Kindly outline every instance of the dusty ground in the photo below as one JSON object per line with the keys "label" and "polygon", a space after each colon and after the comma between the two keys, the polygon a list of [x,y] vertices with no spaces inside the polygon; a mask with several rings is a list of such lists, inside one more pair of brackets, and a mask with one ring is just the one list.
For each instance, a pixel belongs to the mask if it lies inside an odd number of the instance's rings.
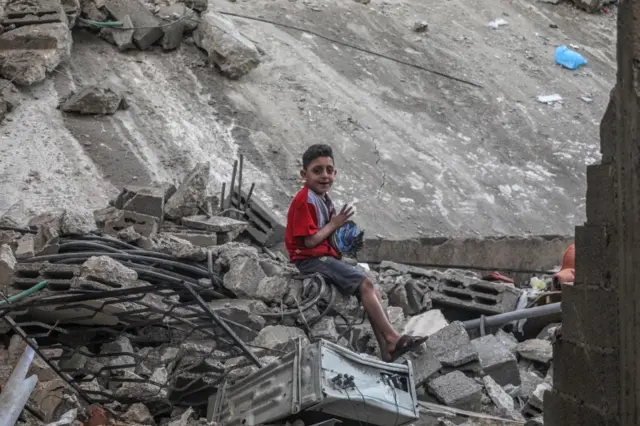
{"label": "dusty ground", "polygon": [[[82,31],[75,31],[72,62],[60,68],[47,83],[25,91],[23,104],[0,129],[3,155],[0,159],[0,210],[19,214],[52,206],[100,207],[123,183],[179,179],[197,160],[210,159],[218,181],[229,179],[232,160],[242,151],[247,159],[244,182],[256,181],[258,194],[282,214],[298,186],[298,159],[307,145],[324,141],[334,146],[340,173],[334,193],[338,203],[358,199],[358,221],[374,235],[405,237],[417,235],[567,233],[584,220],[585,166],[599,159],[598,127],[615,75],[615,14],[588,15],[564,4],[556,5],[524,0],[443,1],[393,0],[362,5],[352,0],[301,1],[278,0],[220,1],[211,2],[210,8],[265,18],[309,29],[354,44],[481,84],[480,89],[335,44],[314,36],[260,22],[236,19],[238,26],[266,52],[262,65],[240,81],[229,81],[216,74],[196,47],[186,43],[176,52],[149,51],[122,54],[102,40]],[[131,109],[103,118],[64,117],[56,108],[58,99],[79,85],[97,82],[107,78],[127,92]],[[578,72],[563,69],[553,64],[555,45],[574,44],[590,63]],[[545,105],[537,102],[536,96],[556,93],[564,97],[564,104]],[[417,20],[427,21],[430,29],[422,35],[411,30]],[[492,31],[486,24],[496,18],[504,18],[509,24]]]}

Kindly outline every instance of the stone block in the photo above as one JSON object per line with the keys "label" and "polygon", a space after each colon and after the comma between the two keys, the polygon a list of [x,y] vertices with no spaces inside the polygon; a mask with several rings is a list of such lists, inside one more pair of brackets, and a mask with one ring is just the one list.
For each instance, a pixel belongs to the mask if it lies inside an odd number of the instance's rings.
{"label": "stone block", "polygon": [[138,274],[133,270],[128,268],[118,261],[107,256],[93,256],[83,263],[80,270],[80,277],[86,279],[96,281],[109,287],[118,288],[125,288],[133,285],[138,286],[137,282]]}
{"label": "stone block", "polygon": [[418,336],[430,336],[444,328],[449,324],[440,310],[436,309],[432,309],[419,315],[413,316],[409,320],[403,331],[403,334]]}
{"label": "stone block", "polygon": [[604,350],[576,344],[559,338],[554,345],[555,358],[554,363],[554,385],[556,390],[572,396],[588,404],[600,407],[611,413],[617,413],[620,393],[620,363],[619,354],[613,350]]}
{"label": "stone block", "polygon": [[74,93],[63,102],[60,107],[65,112],[70,112],[88,115],[113,115],[121,106],[123,99],[122,95],[118,91],[108,85],[98,86],[94,85],[85,87]]}
{"label": "stone block", "polygon": [[267,307],[263,302],[251,300],[225,299],[210,301],[209,306],[220,318],[230,321],[228,324],[233,331],[244,341],[249,341],[255,339],[260,331],[265,325],[265,320],[259,314],[268,311]]}
{"label": "stone block", "polygon": [[[538,339],[543,340],[547,340],[552,342],[557,331],[562,327],[562,323],[552,323],[544,327],[536,337]],[[575,286],[567,285],[567,288]],[[563,300],[565,295],[563,292]]]}
{"label": "stone block", "polygon": [[483,381],[484,385],[491,400],[497,408],[500,415],[512,418],[514,415],[515,406],[513,398],[490,376],[484,376]]}
{"label": "stone block", "polygon": [[570,426],[616,426],[620,425],[618,417],[599,409],[594,406],[585,404],[554,389],[547,394],[544,398],[544,424],[553,426],[555,425]]}
{"label": "stone block", "polygon": [[575,285],[580,286],[593,286],[607,289],[611,289],[615,287],[614,275],[616,274],[617,266],[617,250],[614,242],[615,238],[611,231],[611,229],[603,226],[576,226],[576,270]]}
{"label": "stone block", "polygon": [[196,45],[206,51],[209,57],[220,69],[222,73],[232,79],[238,79],[258,66],[260,62],[260,53],[254,43],[241,34],[230,19],[213,11],[209,11],[201,16],[201,21],[197,29],[194,33],[194,38]]}
{"label": "stone block", "polygon": [[445,366],[456,367],[479,360],[478,359],[478,353],[471,343],[466,330],[461,322],[456,321],[447,326],[430,336],[426,343],[427,349],[433,351],[438,360]]}
{"label": "stone block", "polygon": [[458,371],[454,371],[443,376],[438,377],[432,380],[428,384],[428,391],[434,395],[445,405],[460,409],[472,411],[480,411],[482,404],[482,387],[472,379],[468,378],[464,373]]}
{"label": "stone block", "polygon": [[616,292],[577,286],[563,286],[562,293],[563,320],[562,329],[562,335],[564,339],[575,342],[580,342],[605,348],[619,348],[619,326],[607,326],[618,323],[618,297]]}
{"label": "stone block", "polygon": [[188,241],[195,246],[204,247],[204,248],[214,246],[218,244],[217,237],[216,233],[210,234],[203,233],[185,232],[163,232],[163,234],[169,235]]}
{"label": "stone block", "polygon": [[518,342],[515,336],[511,333],[506,332],[500,328],[495,335],[498,340],[508,349],[513,353],[517,353],[516,349]]}
{"label": "stone block", "polygon": [[487,335],[473,340],[471,343],[477,351],[481,367],[483,371],[494,379],[499,385],[504,386],[510,384],[516,386],[520,386],[520,376],[515,355],[498,340],[494,335]]}
{"label": "stone block", "polygon": [[15,251],[15,255],[17,259],[24,259],[29,258],[35,256],[35,236],[32,234],[26,234],[19,240]]}
{"label": "stone block", "polygon": [[200,208],[206,207],[207,189],[210,178],[210,165],[207,161],[197,164],[184,179],[176,191],[168,200],[165,205],[165,215],[168,219],[177,220],[187,216],[197,215],[201,213]]}
{"label": "stone block", "polygon": [[608,0],[573,0],[573,2],[577,7],[586,11],[590,13],[594,13],[600,10],[606,4]]}
{"label": "stone block", "polygon": [[294,350],[295,346],[295,342],[299,339],[302,339],[303,344],[310,343],[306,335],[301,329],[295,327],[277,326],[268,326],[262,329],[259,334],[252,343],[254,346],[284,351]]}
{"label": "stone block", "polygon": [[148,187],[130,186],[125,186],[115,201],[115,208],[123,210],[127,210],[146,215],[156,217],[161,221],[164,216],[165,192],[165,188],[152,186]]}
{"label": "stone block", "polygon": [[116,235],[121,231],[133,226],[135,232],[145,237],[149,237],[157,233],[158,227],[158,218],[126,210],[119,210],[112,207],[107,208],[95,211],[94,215],[97,225],[102,228],[105,233],[112,235]]}
{"label": "stone block", "polygon": [[145,50],[157,41],[162,38],[163,32],[159,21],[146,7],[143,3],[138,0],[105,0],[104,4],[109,13],[114,16],[120,21],[124,20],[128,15],[135,29],[133,33],[133,40],[140,50]]}
{"label": "stone block", "polygon": [[545,340],[535,339],[532,339],[522,342],[517,345],[517,352],[522,358],[544,364],[549,364],[553,357],[553,351],[551,342]]}
{"label": "stone block", "polygon": [[517,392],[516,391],[516,396],[526,400],[535,390],[538,385],[544,381],[544,378],[534,369],[527,368],[522,362],[519,366],[519,370],[521,382],[521,384]]}
{"label": "stone block", "polygon": [[231,262],[229,271],[223,276],[223,283],[224,287],[231,291],[239,298],[256,298],[260,296],[259,291],[259,287],[260,283],[266,276],[257,259],[243,256],[243,257],[234,258]]}
{"label": "stone block", "polygon": [[406,355],[406,359],[410,360],[413,367],[414,377],[416,388],[420,387],[427,383],[428,380],[437,375],[442,367],[442,365],[432,351],[427,350],[420,353],[411,352]]}
{"label": "stone block", "polygon": [[209,217],[202,215],[192,216],[182,218],[182,224],[190,228],[202,230],[219,233],[231,232],[237,236],[248,227],[247,222],[241,221],[226,217],[220,216],[215,216]]}
{"label": "stone block", "polygon": [[3,294],[8,295],[9,293],[9,289],[14,273],[16,267],[17,261],[10,246],[4,243],[0,248],[0,290]]}
{"label": "stone block", "polygon": [[311,326],[310,335],[315,339],[322,339],[336,343],[338,342],[339,336],[337,331],[335,322],[334,318],[330,317],[324,317]]}
{"label": "stone block", "polygon": [[615,220],[614,212],[615,206],[614,202],[615,192],[614,184],[615,168],[610,164],[587,165],[587,198],[588,202],[586,203],[587,225],[604,226],[613,224],[612,221]]}

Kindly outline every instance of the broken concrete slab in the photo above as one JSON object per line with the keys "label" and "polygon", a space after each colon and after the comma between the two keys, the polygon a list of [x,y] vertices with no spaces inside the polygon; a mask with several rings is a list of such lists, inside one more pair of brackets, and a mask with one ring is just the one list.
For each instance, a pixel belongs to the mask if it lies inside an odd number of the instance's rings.
{"label": "broken concrete slab", "polygon": [[122,52],[136,48],[136,44],[134,42],[134,25],[129,15],[124,15],[120,21],[122,24],[121,28],[102,28],[100,34],[103,38],[107,39],[118,47],[119,51]]}
{"label": "broken concrete slab", "polygon": [[161,234],[172,236],[178,238],[182,240],[188,241],[195,246],[206,248],[209,247],[216,246],[218,243],[216,234],[210,234],[190,232],[164,232]]}
{"label": "broken concrete slab", "polygon": [[122,94],[119,91],[108,85],[93,85],[82,88],[69,96],[66,100],[61,103],[60,107],[62,111],[77,113],[85,115],[112,115],[121,107],[123,100]]}
{"label": "broken concrete slab", "polygon": [[207,192],[210,176],[210,163],[204,162],[197,164],[180,185],[175,193],[167,201],[165,207],[165,215],[168,219],[177,220],[184,217],[197,215],[201,213],[200,208],[204,208],[206,204]]}
{"label": "broken concrete slab", "polygon": [[427,381],[437,375],[442,367],[442,365],[433,352],[429,350],[427,350],[420,353],[411,352],[405,357],[412,362],[414,377],[416,388],[420,387],[427,383]]}
{"label": "broken concrete slab", "polygon": [[161,186],[136,186],[127,185],[123,189],[114,202],[114,207],[118,209],[132,211],[146,215],[156,217],[161,220],[164,216],[164,206],[166,201],[166,189]]}
{"label": "broken concrete slab", "polygon": [[135,232],[145,237],[149,237],[157,233],[158,227],[158,218],[126,210],[119,210],[111,206],[106,208],[94,211],[94,216],[96,224],[107,234],[117,236],[119,232],[133,226]]}
{"label": "broken concrete slab", "polygon": [[66,61],[70,57],[72,41],[71,35],[66,23],[47,23],[49,24],[28,25],[15,28],[0,35],[0,76],[13,82],[17,85],[31,85],[45,80],[48,72],[53,71],[61,63]]}
{"label": "broken concrete slab", "polygon": [[250,296],[266,302],[278,303],[284,299],[287,294],[289,293],[292,286],[301,286],[300,282],[292,279],[290,277],[277,275],[272,277],[264,277],[258,284],[254,295]]}
{"label": "broken concrete slab", "polygon": [[453,367],[458,367],[471,362],[478,361],[478,353],[471,343],[468,333],[461,322],[456,321],[438,331],[430,336],[426,343],[427,349],[432,350],[438,359],[443,365]]}
{"label": "broken concrete slab", "polygon": [[4,243],[0,248],[0,292],[6,296],[8,296],[17,261],[10,246]]}
{"label": "broken concrete slab", "polygon": [[206,250],[201,247],[196,247],[188,241],[174,236],[162,233],[146,238],[142,238],[138,244],[141,248],[148,250],[172,255],[179,259],[190,260],[201,262],[207,260],[207,255]]}
{"label": "broken concrete slab", "polygon": [[126,372],[134,373],[136,364],[134,355],[135,353],[130,340],[124,336],[120,336],[115,341],[106,343],[101,346],[100,353],[99,363],[109,367],[111,375],[119,375],[121,376]]}
{"label": "broken concrete slab", "polygon": [[513,398],[490,376],[483,377],[483,382],[489,396],[497,408],[500,415],[512,418],[514,417],[515,406]]}
{"label": "broken concrete slab", "polygon": [[32,234],[24,234],[20,239],[15,250],[15,255],[17,259],[24,259],[29,258],[35,256],[35,236]]}
{"label": "broken concrete slab", "polygon": [[298,339],[302,339],[303,344],[308,344],[309,341],[306,335],[301,329],[294,327],[278,326],[268,326],[262,329],[259,334],[252,343],[254,346],[283,351],[291,350],[295,347],[295,343]]}
{"label": "broken concrete slab", "polygon": [[12,82],[4,79],[0,79],[0,99],[4,101],[5,107],[6,112],[10,113],[20,104],[21,100],[20,93]]}
{"label": "broken concrete slab", "polygon": [[322,339],[336,343],[338,342],[340,336],[337,331],[335,322],[334,318],[330,317],[323,317],[311,327],[310,331],[310,335],[315,339]]}
{"label": "broken concrete slab", "polygon": [[495,335],[498,340],[511,352],[515,354],[518,351],[516,350],[518,342],[517,338],[511,333],[506,332],[500,328]]}
{"label": "broken concrete slab", "polygon": [[133,270],[125,266],[116,260],[107,256],[93,256],[83,263],[80,270],[80,277],[88,280],[92,280],[110,287],[117,288],[125,288],[137,284],[138,273]]}
{"label": "broken concrete slab", "polygon": [[243,256],[235,258],[231,261],[230,270],[223,276],[223,283],[224,287],[231,291],[239,298],[256,298],[260,296],[258,289],[261,281],[267,277],[262,269],[257,259],[249,257]]}
{"label": "broken concrete slab", "polygon": [[504,386],[510,384],[516,386],[520,385],[520,374],[518,368],[517,360],[514,354],[507,348],[493,335],[487,335],[473,340],[471,343],[477,351],[482,369],[485,373],[492,377],[499,385]]}
{"label": "broken concrete slab", "polygon": [[438,377],[432,380],[428,384],[428,391],[438,398],[444,404],[456,408],[472,411],[480,411],[482,404],[482,387],[472,379],[467,377],[464,373],[458,371],[454,371],[443,376]]}
{"label": "broken concrete slab", "polygon": [[223,299],[210,302],[209,306],[220,318],[230,321],[228,324],[237,335],[246,342],[255,339],[260,331],[265,325],[265,319],[259,314],[268,312],[268,308],[263,302],[247,299]]}
{"label": "broken concrete slab", "polygon": [[123,414],[123,419],[129,422],[136,424],[147,425],[151,425],[155,424],[154,418],[148,408],[144,404],[140,403],[136,403],[131,405],[127,411]]}
{"label": "broken concrete slab", "polygon": [[115,16],[119,21],[123,21],[127,17],[129,17],[135,29],[133,33],[133,40],[140,50],[147,50],[151,45],[162,38],[163,32],[159,21],[147,8],[143,3],[138,0],[104,0],[104,6],[111,15]]}
{"label": "broken concrete slab", "polygon": [[515,395],[526,401],[534,391],[538,385],[544,381],[544,379],[535,369],[531,369],[524,365],[519,365],[520,376],[521,380],[521,385]]}
{"label": "broken concrete slab", "polygon": [[549,364],[553,356],[552,345],[550,341],[538,339],[531,339],[526,341],[522,342],[517,345],[517,353],[523,358],[545,364]]}
{"label": "broken concrete slab", "polygon": [[209,217],[202,215],[196,215],[182,218],[182,224],[187,227],[194,229],[198,229],[213,232],[230,232],[236,236],[233,239],[246,229],[249,223],[222,216],[215,216]]}
{"label": "broken concrete slab", "polygon": [[223,74],[232,79],[238,79],[258,66],[260,62],[260,53],[254,43],[241,34],[230,19],[213,11],[210,11],[202,15],[200,25],[194,33],[194,40],[196,45],[207,52],[210,60],[218,66]]}
{"label": "broken concrete slab", "polygon": [[418,336],[430,336],[439,331],[448,325],[448,322],[440,310],[436,309],[431,310],[412,317],[409,320],[403,331],[403,334]]}

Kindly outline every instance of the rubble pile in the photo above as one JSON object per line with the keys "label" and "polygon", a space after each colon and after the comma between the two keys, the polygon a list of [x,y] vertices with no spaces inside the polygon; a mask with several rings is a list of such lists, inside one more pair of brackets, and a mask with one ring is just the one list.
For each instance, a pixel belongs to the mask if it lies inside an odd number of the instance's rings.
{"label": "rubble pile", "polygon": [[[31,369],[40,379],[28,405],[41,417],[39,421],[25,411],[22,424],[41,424],[71,417],[79,422],[98,415],[128,424],[204,425],[202,417],[208,400],[223,380],[238,380],[282,356],[299,344],[324,339],[362,353],[378,356],[377,341],[357,299],[342,296],[320,277],[301,277],[284,256],[255,243],[247,221],[210,213],[220,202],[207,194],[209,167],[204,163],[198,164],[181,185],[127,186],[109,206],[89,214],[56,209],[36,216],[24,228],[7,216],[0,220],[0,290],[5,297],[15,296],[46,280],[47,288],[25,297],[0,314],[7,317],[0,329],[8,343],[0,357],[7,360],[0,372],[0,383],[5,381],[26,343],[21,336],[31,338],[38,344],[39,353]],[[500,330],[481,336],[453,318],[462,314],[473,317],[514,311],[523,292],[509,283],[484,280],[475,273],[456,270],[438,271],[385,262],[373,269],[361,265],[378,286],[391,323],[401,332],[430,336],[421,352],[404,356],[412,362],[419,399],[523,422],[541,417],[543,393],[552,386],[552,327],[548,327],[536,338],[519,342],[513,334]]]}

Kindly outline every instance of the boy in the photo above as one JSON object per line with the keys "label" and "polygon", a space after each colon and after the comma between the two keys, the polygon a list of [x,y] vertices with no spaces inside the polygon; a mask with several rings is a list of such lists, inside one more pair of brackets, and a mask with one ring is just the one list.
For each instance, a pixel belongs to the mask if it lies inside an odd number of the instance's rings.
{"label": "boy", "polygon": [[337,213],[327,193],[332,186],[336,173],[331,146],[320,144],[310,146],[303,155],[303,168],[300,172],[305,184],[294,198],[288,211],[285,244],[291,260],[303,274],[319,273],[346,296],[355,295],[361,302],[370,321],[381,351],[381,356],[384,361],[392,362],[408,351],[415,349],[424,342],[424,338],[404,335],[400,336],[392,327],[382,306],[381,299],[371,280],[359,270],[339,260],[339,255],[329,243],[328,238],[354,215],[352,209],[346,206]]}

